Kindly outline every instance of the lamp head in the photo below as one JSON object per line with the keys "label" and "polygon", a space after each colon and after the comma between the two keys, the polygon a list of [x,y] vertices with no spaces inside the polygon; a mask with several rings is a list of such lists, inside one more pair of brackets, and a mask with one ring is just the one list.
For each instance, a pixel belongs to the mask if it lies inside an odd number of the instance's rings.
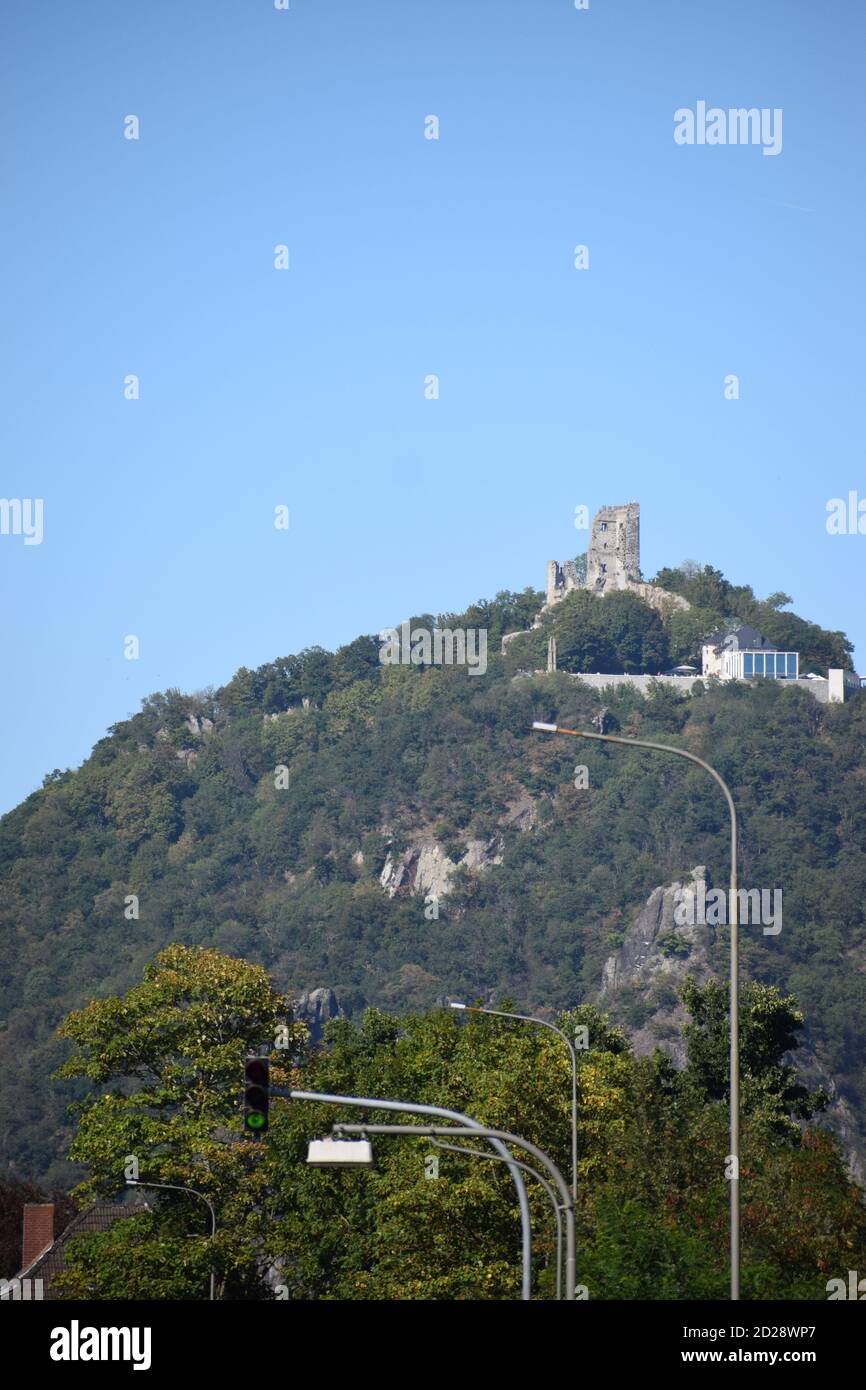
{"label": "lamp head", "polygon": [[372,1168],[374,1164],[372,1145],[368,1139],[353,1140],[329,1138],[310,1141],[308,1148],[307,1165],[313,1167]]}

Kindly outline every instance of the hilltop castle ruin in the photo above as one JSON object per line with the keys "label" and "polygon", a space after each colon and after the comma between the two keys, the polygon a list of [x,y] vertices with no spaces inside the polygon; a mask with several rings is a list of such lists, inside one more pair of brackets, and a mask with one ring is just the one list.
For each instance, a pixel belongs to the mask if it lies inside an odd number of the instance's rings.
{"label": "hilltop castle ruin", "polygon": [[691,606],[685,599],[642,581],[640,570],[640,505],[635,501],[626,504],[602,507],[593,518],[586,560],[586,578],[582,582],[578,577],[575,561],[567,561],[562,564],[554,560],[548,562],[545,610],[553,606],[575,589],[585,589],[601,597],[612,591],[631,591],[657,609],[687,609]]}
{"label": "hilltop castle ruin", "polygon": [[[804,688],[819,702],[842,703],[848,690],[860,689],[862,678],[842,669],[831,668],[826,679],[813,674],[800,677],[797,652],[778,652],[758,632],[742,624],[706,639],[703,646],[702,678],[688,665],[664,674],[568,673],[596,689],[624,685],[646,694],[656,681],[663,681],[686,694],[703,687],[702,681],[773,679]],[[547,563],[546,600],[530,626],[536,630],[545,625],[545,616],[572,591],[584,590],[602,599],[609,593],[631,592],[665,616],[692,607],[685,598],[642,580],[640,569],[640,506],[637,502],[600,508],[593,519],[587,551],[585,577],[580,577],[576,560]],[[546,673],[557,671],[557,642],[552,623],[547,645]],[[501,648],[504,653],[509,643],[525,633],[525,629],[503,635]]]}

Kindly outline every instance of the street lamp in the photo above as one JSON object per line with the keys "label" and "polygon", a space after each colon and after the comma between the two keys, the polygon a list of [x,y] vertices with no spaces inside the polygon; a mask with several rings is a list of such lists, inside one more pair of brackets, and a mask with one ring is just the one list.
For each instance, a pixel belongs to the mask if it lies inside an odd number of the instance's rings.
{"label": "street lamp", "polygon": [[543,1019],[505,1011],[468,1005],[452,1001],[449,1006],[453,1009],[522,1021],[545,1027],[554,1032],[565,1042],[570,1054],[572,1075],[572,1198],[576,1203],[578,1162],[577,1157],[577,1059],[573,1044],[563,1030]]}
{"label": "street lamp", "polygon": [[[307,1166],[322,1168],[374,1168],[372,1145],[366,1137],[356,1140],[347,1140],[333,1137],[351,1128],[335,1122],[332,1137],[311,1141],[308,1147]],[[443,1140],[433,1139],[435,1146],[463,1155],[510,1164],[534,1177],[543,1188],[553,1206],[556,1225],[556,1297],[561,1299],[561,1252],[562,1226],[561,1209],[555,1193],[549,1182],[533,1166],[512,1157],[503,1158],[501,1154],[447,1143]],[[366,1135],[369,1126],[359,1126],[362,1135]],[[413,1127],[404,1126],[398,1128],[411,1132]]]}
{"label": "street lamp", "polygon": [[507,1163],[517,1194],[521,1220],[522,1246],[522,1301],[531,1300],[532,1283],[531,1215],[526,1190],[519,1167],[501,1139],[481,1132],[483,1128],[477,1121],[459,1112],[442,1107],[377,1098],[349,1096],[270,1087],[271,1095],[288,1099],[349,1106],[370,1110],[392,1110],[400,1113],[441,1117],[458,1121],[478,1137],[487,1137],[496,1151]]}
{"label": "street lamp", "polygon": [[[532,1166],[524,1162],[512,1159],[516,1166],[527,1172],[538,1181],[550,1201],[554,1211],[556,1234],[556,1300],[562,1300],[562,1209],[552,1185]],[[434,1138],[432,1142],[436,1147],[460,1154],[498,1162],[508,1161],[499,1154],[447,1143],[442,1139]]]}
{"label": "street lamp", "polygon": [[730,937],[730,1043],[729,1066],[730,1102],[730,1159],[733,1171],[730,1180],[730,1299],[737,1302],[740,1296],[740,1204],[739,1185],[740,1163],[739,1108],[739,950],[737,874],[737,826],[736,809],[730,789],[719,773],[708,763],[696,755],[674,746],[619,736],[568,729],[558,725],[534,721],[532,730],[550,733],[559,733],[592,740],[644,748],[685,758],[707,771],[722,789],[727,803],[731,824],[729,913]]}
{"label": "street lamp", "polygon": [[486,1138],[522,1148],[540,1162],[550,1175],[562,1199],[557,1208],[565,1215],[566,1234],[565,1293],[566,1301],[575,1301],[576,1289],[576,1258],[574,1208],[569,1189],[559,1169],[544,1151],[526,1139],[506,1131],[484,1127],[462,1128],[452,1126],[364,1124],[341,1124],[334,1124],[334,1132],[404,1136]]}
{"label": "street lamp", "polygon": [[[216,1218],[213,1206],[208,1198],[202,1193],[195,1189],[179,1185],[153,1182],[145,1182],[137,1180],[127,1179],[125,1185],[140,1187],[182,1191],[196,1196],[205,1202],[209,1209],[211,1217],[211,1243],[215,1237],[216,1225]],[[209,1301],[215,1301],[215,1272],[211,1263]]]}
{"label": "street lamp", "polygon": [[364,1139],[355,1141],[324,1138],[309,1142],[307,1161],[307,1166],[323,1168],[327,1167],[350,1168],[365,1167],[371,1169],[374,1165],[372,1147],[369,1141]]}

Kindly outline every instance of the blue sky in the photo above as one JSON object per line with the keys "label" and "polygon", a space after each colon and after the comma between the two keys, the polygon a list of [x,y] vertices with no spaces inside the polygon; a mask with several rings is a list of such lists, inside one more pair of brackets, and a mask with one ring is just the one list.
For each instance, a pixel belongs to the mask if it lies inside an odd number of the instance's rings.
{"label": "blue sky", "polygon": [[[691,556],[759,592],[786,590],[803,616],[849,633],[866,656],[862,587],[866,537],[827,535],[826,501],[866,487],[863,453],[862,61],[866,10],[845,0],[592,2],[585,13],[568,0],[293,0],[285,13],[268,0],[7,3],[0,24],[5,321],[0,496],[45,499],[42,545],[1,534],[3,770],[0,811],[18,803],[52,768],[78,765],[105,730],[158,688],[198,689],[314,642],[332,647],[421,611],[451,611],[500,589],[543,584],[546,562],[586,548],[573,509],[639,499],[644,574]],[[783,109],[783,151],[766,157],[759,146],[677,146],[673,112],[697,104]],[[574,245],[589,246],[590,269],[574,270]],[[740,400],[724,399],[726,374],[740,376]],[[140,400],[123,398],[128,373],[140,376]],[[275,245],[289,246],[290,269],[274,270]],[[274,529],[274,507],[290,507],[290,530]],[[139,636],[140,660],[123,658],[127,634]],[[424,399],[424,378],[439,375],[440,399]],[[124,139],[125,116],[139,116],[140,139]],[[440,118],[439,141],[423,138],[429,114]]]}

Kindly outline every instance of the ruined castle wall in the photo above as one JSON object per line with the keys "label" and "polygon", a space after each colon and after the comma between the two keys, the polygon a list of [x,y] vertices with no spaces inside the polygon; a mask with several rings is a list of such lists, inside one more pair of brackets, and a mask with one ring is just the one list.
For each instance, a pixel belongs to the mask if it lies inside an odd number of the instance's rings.
{"label": "ruined castle wall", "polygon": [[633,592],[664,615],[675,609],[686,611],[691,606],[686,599],[644,582],[640,579],[640,505],[636,501],[627,504],[603,507],[596,514],[593,520],[587,554],[587,570],[585,584],[579,584],[574,562],[568,561],[561,565],[551,560],[547,566],[546,608],[550,608],[576,588],[582,587],[600,597],[610,592],[623,591]]}
{"label": "ruined castle wall", "polygon": [[593,520],[587,556],[587,589],[596,593],[625,589],[632,583],[640,582],[640,504],[634,503],[601,508]]}

